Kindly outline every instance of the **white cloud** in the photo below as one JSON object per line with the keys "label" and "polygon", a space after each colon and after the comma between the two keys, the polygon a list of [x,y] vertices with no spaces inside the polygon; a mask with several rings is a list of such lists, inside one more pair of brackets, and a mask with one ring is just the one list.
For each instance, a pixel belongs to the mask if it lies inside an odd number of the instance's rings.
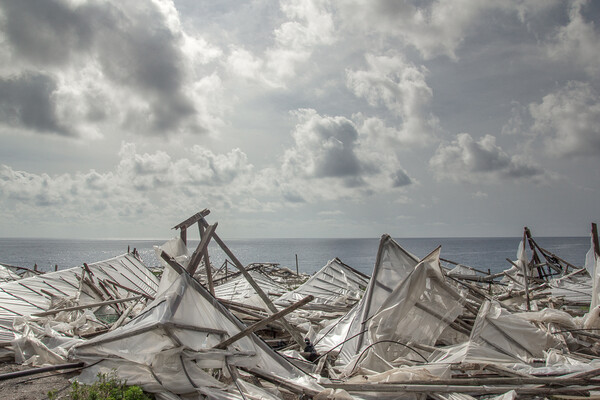
{"label": "white cloud", "polygon": [[296,77],[298,68],[308,61],[316,48],[333,44],[336,40],[332,14],[328,9],[328,2],[324,0],[280,0],[280,8],[286,19],[272,31],[274,43],[260,55],[254,54],[240,45],[231,46],[231,52],[227,59],[226,67],[229,72],[246,79],[252,79],[271,87],[285,88],[287,81]]}
{"label": "white cloud", "polygon": [[[395,136],[398,140],[407,144],[425,144],[429,142],[439,128],[437,119],[432,113],[430,107],[433,95],[431,88],[427,84],[425,78],[427,71],[424,67],[418,68],[413,64],[405,61],[403,57],[397,54],[393,55],[376,56],[368,53],[366,57],[368,70],[353,71],[347,70],[347,85],[356,96],[364,98],[373,107],[383,105],[402,120],[402,127],[397,133],[385,128],[388,136]],[[365,120],[365,130],[377,131],[383,128],[382,123],[375,119]]]}
{"label": "white cloud", "polygon": [[589,83],[579,82],[569,82],[565,87],[543,97],[542,102],[538,104],[533,103],[528,107],[534,120],[532,130],[543,135],[545,142],[546,148],[552,155],[567,156],[571,155],[588,156],[598,156],[600,152],[600,97]]}
{"label": "white cloud", "polygon": [[456,182],[484,182],[490,184],[496,183],[499,179],[541,179],[544,175],[543,171],[531,162],[516,155],[511,157],[503,149],[496,145],[495,137],[487,135],[477,140],[467,133],[461,133],[451,143],[441,144],[428,163],[435,176],[440,181],[446,179]]}
{"label": "white cloud", "polygon": [[463,41],[469,29],[486,9],[497,7],[493,3],[469,0],[419,2],[415,1],[359,0],[344,1],[339,7],[346,24],[346,29],[364,31],[368,34],[379,33],[386,37],[399,37],[408,45],[412,46],[418,50],[424,58],[429,59],[440,55],[444,55],[457,60],[456,51]]}
{"label": "white cloud", "polygon": [[560,28],[548,46],[548,54],[555,61],[566,62],[579,65],[592,77],[597,77],[600,72],[600,35],[597,31],[593,21],[586,21],[584,18],[585,8],[589,1],[583,0],[571,1],[569,12],[569,20],[568,24]]}
{"label": "white cloud", "polygon": [[192,147],[188,158],[174,159],[163,150],[152,153],[139,153],[135,145],[130,143],[123,143],[119,153],[120,161],[115,170],[102,173],[92,170],[85,173],[65,174],[54,176],[17,171],[6,165],[0,165],[0,199],[5,209],[25,213],[27,209],[35,209],[41,214],[51,212],[70,218],[77,218],[82,214],[93,214],[96,218],[109,220],[121,215],[136,216],[142,214],[151,215],[159,210],[166,214],[178,214],[178,207],[195,209],[199,203],[219,205],[224,208],[230,206],[230,201],[253,195],[251,181],[252,165],[248,163],[246,155],[238,149],[222,154],[216,154],[197,145]]}

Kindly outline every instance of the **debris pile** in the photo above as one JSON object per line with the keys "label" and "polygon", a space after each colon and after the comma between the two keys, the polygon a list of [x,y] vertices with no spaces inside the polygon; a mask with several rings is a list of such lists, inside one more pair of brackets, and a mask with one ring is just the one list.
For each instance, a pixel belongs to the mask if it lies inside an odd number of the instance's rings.
{"label": "debris pile", "polygon": [[[217,224],[208,225],[206,209],[175,226],[180,236],[155,249],[163,265],[159,280],[133,253],[102,262],[26,278],[8,275],[7,281],[0,284],[0,338],[4,356],[33,366],[84,363],[77,381],[90,384],[99,373],[115,373],[159,399],[254,399],[301,398],[332,399],[371,398],[450,399],[596,396],[600,391],[600,252],[596,224],[592,224],[592,244],[584,267],[578,267],[539,246],[526,227],[514,261],[507,259],[507,270],[492,274],[442,258],[440,246],[422,259],[410,254],[388,235],[382,236],[371,278],[335,258],[309,278],[272,263],[255,263],[244,266],[216,233]],[[207,246],[213,240],[228,258],[220,268],[213,268]],[[198,223],[201,241],[193,252],[187,250],[187,230]]]}

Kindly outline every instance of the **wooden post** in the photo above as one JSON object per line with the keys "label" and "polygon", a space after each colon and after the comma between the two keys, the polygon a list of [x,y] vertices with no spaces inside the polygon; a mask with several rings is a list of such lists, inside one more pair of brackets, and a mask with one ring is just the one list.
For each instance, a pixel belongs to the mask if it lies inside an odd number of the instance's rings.
{"label": "wooden post", "polygon": [[[221,248],[233,263],[236,268],[240,271],[272,313],[278,313],[277,309],[269,298],[246,270],[242,264],[215,232],[213,235],[214,239]],[[283,318],[282,318],[281,322],[292,337],[302,348],[305,344],[302,335],[295,329]],[[210,226],[206,221],[203,216],[200,216],[199,221],[205,228]]]}
{"label": "wooden post", "polygon": [[298,276],[299,274],[299,269],[298,260],[298,256],[299,255],[295,254],[296,266],[296,272]]}
{"label": "wooden post", "polygon": [[[541,261],[537,253],[535,243],[531,235],[529,228],[525,227],[524,229],[526,237],[527,237],[528,243],[532,252],[532,261],[533,265],[540,265]],[[542,267],[538,266],[537,268],[538,272],[538,277],[546,280],[548,275],[551,275],[551,271],[549,271],[547,276],[545,272]]]}
{"label": "wooden post", "polygon": [[[524,263],[522,267],[523,271],[524,279],[524,284],[526,300],[526,310],[529,311],[531,310],[530,298],[528,286],[529,282],[527,281],[529,280],[528,267],[526,260],[521,260],[522,262],[524,261]],[[525,246],[526,242],[528,229],[525,227],[523,235],[523,247]]]}
{"label": "wooden post", "polygon": [[598,235],[597,227],[596,223],[592,223],[592,240],[595,254],[598,258],[600,255],[600,247]]}
{"label": "wooden post", "polygon": [[58,266],[59,265],[55,264],[55,269],[53,270],[58,271]]}
{"label": "wooden post", "polygon": [[184,244],[185,245],[187,246],[187,229],[186,227],[182,227],[180,231],[180,237]]}
{"label": "wooden post", "polygon": [[309,295],[298,302],[250,326],[231,337],[223,341],[215,346],[214,349],[225,349],[231,344],[259,329],[265,326],[269,323],[276,320],[281,318],[286,315],[300,307],[306,304],[314,299],[315,296]]}
{"label": "wooden post", "polygon": [[38,272],[36,271],[38,271],[38,267],[36,262],[34,265],[34,271]]}
{"label": "wooden post", "polygon": [[199,243],[197,248],[192,255],[189,263],[187,267],[188,273],[193,276],[202,258],[206,251],[208,245],[210,241],[213,236],[218,223],[208,226],[204,236]]}
{"label": "wooden post", "polygon": [[[205,247],[202,254],[203,256],[205,267],[207,280],[208,288],[210,292],[213,296],[215,295],[214,286],[212,275],[212,271],[207,247]],[[207,235],[204,228],[202,224],[198,223],[199,232],[201,240]]]}

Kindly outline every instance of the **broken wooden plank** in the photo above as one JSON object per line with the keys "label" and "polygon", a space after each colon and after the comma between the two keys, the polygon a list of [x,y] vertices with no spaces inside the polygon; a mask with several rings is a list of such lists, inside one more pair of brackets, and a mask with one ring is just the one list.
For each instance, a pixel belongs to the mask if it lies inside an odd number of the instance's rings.
{"label": "broken wooden plank", "polygon": [[314,299],[314,296],[310,295],[301,300],[286,308],[252,325],[241,331],[237,334],[226,340],[218,344],[213,348],[218,349],[226,349],[229,345],[259,329],[265,326],[271,322],[279,319],[300,307],[308,303]]}

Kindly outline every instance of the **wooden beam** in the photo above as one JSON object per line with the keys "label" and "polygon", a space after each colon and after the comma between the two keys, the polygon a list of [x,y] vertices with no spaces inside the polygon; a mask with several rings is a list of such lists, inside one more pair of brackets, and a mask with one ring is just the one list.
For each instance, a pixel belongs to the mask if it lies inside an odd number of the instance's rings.
{"label": "wooden beam", "polygon": [[185,245],[187,246],[187,228],[183,227],[180,230],[180,237],[184,244]]}
{"label": "wooden beam", "polygon": [[[213,296],[215,296],[214,285],[212,275],[212,270],[209,257],[208,248],[206,247],[203,251],[203,257],[205,268],[207,280],[208,289]],[[201,223],[198,223],[200,238],[204,238],[207,234],[204,228]]]}
{"label": "wooden beam", "polygon": [[[277,309],[269,298],[246,270],[242,264],[228,247],[221,239],[218,234],[214,233],[214,239],[221,248],[226,254],[236,267],[244,276],[271,312],[278,313]],[[289,333],[300,346],[304,346],[305,344],[302,336],[283,318],[282,318],[281,322]],[[206,229],[209,225],[203,217],[199,221]]]}
{"label": "wooden beam", "polygon": [[187,267],[187,270],[190,275],[193,276],[204,254],[207,254],[207,247],[210,241],[213,236],[218,223],[208,226],[205,233],[193,254],[192,253],[191,259]]}
{"label": "wooden beam", "polygon": [[239,340],[244,337],[249,335],[255,331],[265,326],[271,322],[279,319],[300,307],[308,303],[314,299],[315,296],[309,295],[298,302],[252,325],[241,331],[237,334],[226,340],[218,344],[213,348],[218,349],[225,349],[231,344]]}
{"label": "wooden beam", "polygon": [[595,253],[597,257],[600,256],[600,246],[598,236],[597,226],[596,223],[592,223],[592,231],[591,231],[594,250]]}
{"label": "wooden beam", "polygon": [[205,209],[201,211],[200,211],[184,221],[174,226],[172,229],[182,229],[182,228],[186,229],[205,217],[206,216],[210,214],[210,210],[206,209]]}
{"label": "wooden beam", "polygon": [[123,289],[134,294],[142,296],[147,298],[154,301],[154,297],[146,293],[123,285],[113,280],[107,279],[106,278],[106,282],[109,284]]}

